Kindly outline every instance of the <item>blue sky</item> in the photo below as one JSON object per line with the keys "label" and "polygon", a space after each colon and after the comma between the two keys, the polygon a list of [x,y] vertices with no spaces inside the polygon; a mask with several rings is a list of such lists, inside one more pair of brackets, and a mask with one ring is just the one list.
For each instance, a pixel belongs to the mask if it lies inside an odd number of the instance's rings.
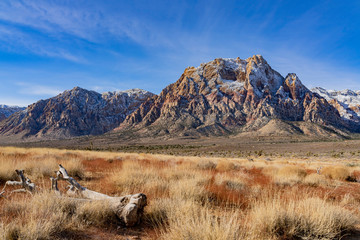
{"label": "blue sky", "polygon": [[297,73],[302,82],[309,87],[320,86],[329,89],[360,89],[360,1],[295,1],[255,1],[176,1],[132,1],[64,0],[60,1],[44,0],[0,0],[0,104],[19,105],[25,106],[38,100],[48,98],[68,89],[78,86],[100,92],[129,89],[138,87],[157,93],[167,85],[177,80],[187,66],[197,66],[218,57],[239,57],[244,59],[256,54],[262,54],[272,67],[283,75],[292,72]]}

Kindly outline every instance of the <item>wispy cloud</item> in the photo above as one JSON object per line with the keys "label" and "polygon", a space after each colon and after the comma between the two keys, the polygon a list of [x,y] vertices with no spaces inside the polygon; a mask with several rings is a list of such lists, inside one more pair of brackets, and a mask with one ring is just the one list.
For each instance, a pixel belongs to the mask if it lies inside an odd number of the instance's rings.
{"label": "wispy cloud", "polygon": [[49,96],[53,96],[57,95],[63,91],[59,88],[53,87],[54,86],[39,85],[28,83],[22,82],[18,82],[15,84],[19,87],[18,92],[19,93],[26,95],[36,95]]}
{"label": "wispy cloud", "polygon": [[73,54],[66,49],[59,47],[54,44],[48,42],[40,36],[36,36],[35,34],[30,34],[19,30],[13,27],[5,26],[0,23],[0,49],[21,54],[28,52],[38,55],[43,56],[57,58],[65,59],[74,62],[82,63],[86,63],[86,60],[83,58]]}

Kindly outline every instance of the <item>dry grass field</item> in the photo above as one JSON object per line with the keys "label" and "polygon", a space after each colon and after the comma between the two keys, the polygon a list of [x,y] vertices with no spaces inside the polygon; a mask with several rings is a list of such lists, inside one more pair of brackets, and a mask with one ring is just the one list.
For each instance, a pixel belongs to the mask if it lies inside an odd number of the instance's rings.
{"label": "dry grass field", "polygon": [[[356,156],[349,158],[332,155],[321,157],[311,154],[305,157],[293,156],[277,156],[271,157],[256,153],[250,156],[236,158],[176,156],[166,155],[48,149],[44,148],[27,148],[0,147],[0,192],[7,180],[16,180],[15,169],[24,169],[26,175],[37,184],[38,192],[33,195],[26,193],[11,193],[12,187],[6,187],[4,197],[0,199],[0,239],[187,239],[192,240],[215,239],[359,239],[360,221],[360,159]],[[147,195],[148,202],[141,225],[131,228],[122,227],[115,215],[105,204],[97,202],[80,203],[71,199],[60,198],[50,191],[50,179],[60,162],[74,178],[86,188],[114,196],[119,196],[141,192]],[[59,187],[64,190],[67,183],[61,182]]]}

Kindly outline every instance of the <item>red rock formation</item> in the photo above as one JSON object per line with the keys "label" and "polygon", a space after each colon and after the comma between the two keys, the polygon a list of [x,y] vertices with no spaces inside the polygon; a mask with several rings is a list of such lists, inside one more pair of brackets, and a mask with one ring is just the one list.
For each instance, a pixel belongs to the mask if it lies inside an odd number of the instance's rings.
{"label": "red rock formation", "polygon": [[45,100],[41,100],[29,106],[25,110],[14,114],[4,121],[0,129],[0,135],[10,136],[11,135],[20,135],[25,137],[57,139],[58,138],[66,138],[84,135],[95,135],[102,134],[113,129],[121,123],[127,115],[133,112],[143,102],[148,98],[155,95],[143,90],[137,89],[121,92],[110,92],[102,94],[76,87],[71,90],[62,93],[55,97]]}
{"label": "red rock formation", "polygon": [[295,74],[290,74],[285,78],[271,68],[262,56],[257,55],[245,60],[237,59],[226,59],[218,58],[208,63],[202,64],[198,68],[192,67],[186,68],[184,72],[176,82],[166,87],[160,94],[146,101],[135,111],[127,117],[117,130],[128,129],[134,129],[153,134],[161,134],[168,133],[182,135],[206,135],[221,134],[228,132],[240,131],[260,119],[266,124],[271,118],[294,121],[307,121],[327,125],[341,125],[341,119],[337,110],[324,99],[318,95],[313,93],[306,88]]}

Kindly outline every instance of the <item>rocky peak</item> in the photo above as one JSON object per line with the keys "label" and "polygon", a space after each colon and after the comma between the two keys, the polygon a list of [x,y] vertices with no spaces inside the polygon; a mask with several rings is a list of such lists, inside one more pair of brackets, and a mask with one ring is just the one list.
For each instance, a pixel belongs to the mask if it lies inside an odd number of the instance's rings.
{"label": "rocky peak", "polygon": [[[262,55],[253,55],[253,56],[248,58],[248,59],[245,60],[248,62],[249,62],[254,65],[268,65],[267,61],[264,59]],[[239,56],[237,59],[241,60],[240,59]]]}
{"label": "rocky peak", "polygon": [[74,136],[87,135],[95,135],[104,133],[111,130],[122,122],[128,114],[132,113],[143,102],[149,97],[155,96],[151,93],[140,89],[134,89],[125,91],[101,94],[94,91],[90,91],[79,87],[75,87],[56,96],[45,100],[41,100],[29,106],[25,111],[15,114],[8,118],[0,129],[0,135],[20,135],[28,137],[65,138]]}
{"label": "rocky peak", "polygon": [[289,73],[286,77],[283,86],[284,86],[284,90],[290,93],[289,96],[290,97],[293,99],[300,99],[304,98],[305,94],[309,92],[309,91],[301,82],[295,73]]}
{"label": "rocky peak", "polygon": [[317,87],[310,90],[316,93],[323,97],[338,110],[340,114],[343,119],[355,122],[360,122],[360,91],[355,91],[347,89],[339,91],[333,90],[327,90],[321,87]]}
{"label": "rocky peak", "polygon": [[304,86],[296,75],[292,73],[285,78],[273,69],[261,55],[255,55],[245,60],[238,58],[218,58],[207,63],[203,63],[198,67],[188,67],[176,82],[166,87],[159,96],[146,101],[120,125],[119,129],[130,128],[145,128],[157,129],[161,132],[188,134],[194,134],[194,131],[200,134],[221,133],[237,130],[251,124],[258,119],[267,119],[276,118],[294,121],[307,121],[325,124],[338,124],[340,118],[338,112],[321,97],[312,93]]}

